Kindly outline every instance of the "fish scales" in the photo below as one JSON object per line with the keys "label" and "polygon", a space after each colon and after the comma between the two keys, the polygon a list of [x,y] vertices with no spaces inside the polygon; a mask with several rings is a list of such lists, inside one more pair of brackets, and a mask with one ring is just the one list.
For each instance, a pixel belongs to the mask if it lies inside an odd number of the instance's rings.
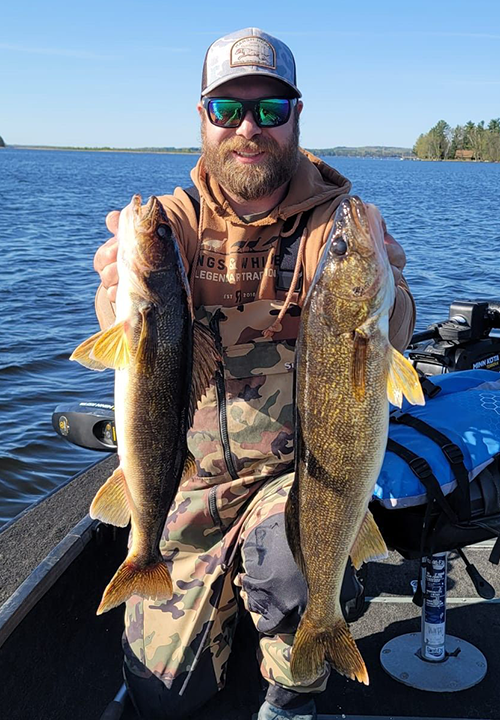
{"label": "fish scales", "polygon": [[[308,587],[308,603],[295,638],[291,661],[292,676],[299,683],[311,683],[322,671],[327,659],[339,673],[368,684],[366,667],[344,620],[340,603],[340,590],[349,554],[356,565],[387,553],[385,544],[368,510],[368,503],[383,460],[388,432],[388,391],[392,401],[397,401],[402,391],[414,402],[424,402],[415,371],[404,358],[391,347],[388,338],[388,317],[394,298],[394,284],[383,242],[382,221],[375,207],[369,211],[357,197],[344,200],[337,212],[333,229],[303,308],[297,348],[296,379],[296,476],[286,509],[287,537],[294,556],[306,579]],[[409,376],[404,381],[391,375],[391,363]]]}
{"label": "fish scales", "polygon": [[[117,439],[121,464],[134,505],[132,530],[141,528],[137,542],[152,554],[157,550],[163,526],[153,508],[158,508],[158,514],[165,518],[176,492],[187,454],[186,436],[187,432],[187,401],[190,394],[192,355],[190,338],[192,325],[185,288],[182,282],[172,283],[172,273],[159,271],[156,279],[161,286],[170,282],[171,295],[168,303],[151,310],[158,338],[157,352],[153,371],[149,370],[145,361],[133,363],[127,368],[116,372],[115,406],[117,421]],[[142,329],[137,325],[132,344],[132,355],[136,355]],[[138,315],[145,302],[140,296],[132,296],[132,306]]]}
{"label": "fish scales", "polygon": [[[303,480],[300,511],[304,523],[315,518],[319,525],[315,534],[302,537],[302,551],[309,556],[308,569],[309,586],[312,592],[321,594],[325,602],[314,608],[320,622],[334,611],[340,613],[339,599],[331,590],[332,575],[336,585],[342,582],[347,555],[334,550],[352,546],[366,511],[366,498],[373,487],[372,478],[378,467],[379,460],[374,453],[374,433],[386,435],[387,419],[385,410],[380,401],[384,380],[377,368],[384,359],[378,347],[370,347],[367,362],[367,385],[369,389],[363,402],[353,400],[350,376],[338,372],[338,365],[345,363],[349,368],[353,355],[353,340],[349,335],[338,337],[333,341],[315,328],[315,313],[306,313],[302,320],[304,324],[304,336],[309,338],[298,363],[298,383],[303,389],[298,398],[297,410],[302,434],[299,472]],[[334,549],[333,553],[321,551],[317,546]],[[364,477],[366,486],[361,490],[359,483]],[[307,411],[311,406],[319,409],[313,413]],[[360,500],[357,504],[353,501],[358,495]],[[325,500],[326,496],[331,497],[332,503]],[[330,511],[334,502],[335,513]]]}

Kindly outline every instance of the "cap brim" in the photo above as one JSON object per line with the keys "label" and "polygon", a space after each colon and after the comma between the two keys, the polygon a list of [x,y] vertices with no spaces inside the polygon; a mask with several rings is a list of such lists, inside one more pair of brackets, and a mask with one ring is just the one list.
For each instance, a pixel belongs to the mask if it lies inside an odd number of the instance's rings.
{"label": "cap brim", "polygon": [[293,84],[286,80],[278,76],[274,73],[260,69],[252,72],[244,71],[236,72],[224,78],[214,82],[207,86],[201,93],[202,97],[208,94],[218,87],[235,79],[252,76],[257,77],[267,76],[285,85],[293,90],[297,97],[301,97],[302,95],[298,88]]}

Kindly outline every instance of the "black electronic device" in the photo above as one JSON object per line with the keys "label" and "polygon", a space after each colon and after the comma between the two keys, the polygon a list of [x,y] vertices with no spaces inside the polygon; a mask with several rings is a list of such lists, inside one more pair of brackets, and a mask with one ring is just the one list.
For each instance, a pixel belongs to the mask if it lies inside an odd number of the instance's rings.
{"label": "black electronic device", "polygon": [[58,405],[52,415],[52,424],[57,433],[70,442],[77,445],[90,449],[112,452],[117,449],[114,412],[114,405],[103,402],[81,402],[75,403]]}
{"label": "black electronic device", "polygon": [[426,375],[434,375],[470,369],[484,369],[500,371],[500,336],[490,335],[492,330],[500,327],[500,301],[456,301],[450,305],[449,319],[431,324],[426,331],[417,333],[412,337],[408,355],[415,368]]}

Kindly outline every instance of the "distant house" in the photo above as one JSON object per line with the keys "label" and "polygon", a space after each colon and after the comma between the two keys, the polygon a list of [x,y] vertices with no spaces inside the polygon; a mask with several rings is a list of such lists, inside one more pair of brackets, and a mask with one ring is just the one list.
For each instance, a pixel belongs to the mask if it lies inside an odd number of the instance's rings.
{"label": "distant house", "polygon": [[455,157],[455,159],[460,160],[474,160],[474,151],[472,150],[456,150]]}

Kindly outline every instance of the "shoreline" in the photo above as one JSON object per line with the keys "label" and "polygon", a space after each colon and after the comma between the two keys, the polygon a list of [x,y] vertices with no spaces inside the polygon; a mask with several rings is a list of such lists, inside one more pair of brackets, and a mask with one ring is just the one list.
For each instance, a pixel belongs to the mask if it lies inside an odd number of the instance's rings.
{"label": "shoreline", "polygon": [[[201,155],[201,148],[197,150],[168,149],[168,150],[149,148],[110,148],[106,147],[100,148],[82,147],[46,146],[4,145],[0,150],[4,147],[19,150],[56,151],[81,152],[111,153],[150,154],[183,155],[192,155],[197,156]],[[456,162],[472,164],[498,164],[500,161],[488,160],[469,160],[458,158],[435,159],[431,158],[419,158],[414,156],[396,155],[362,155],[350,154],[346,155],[336,154],[320,155],[320,157],[340,157],[368,159],[397,159],[407,161],[430,162]]]}
{"label": "shoreline", "polygon": [[169,150],[155,149],[109,148],[74,147],[54,146],[29,146],[9,145],[5,147],[20,150],[60,151],[85,152],[106,152],[110,153],[114,152],[144,154],[170,154],[193,155],[201,155],[201,149],[198,151]]}
{"label": "shoreline", "polygon": [[[150,148],[116,148],[104,147],[100,148],[86,147],[54,146],[43,146],[37,145],[33,146],[19,145],[12,144],[5,147],[20,150],[60,151],[81,152],[96,152],[144,154],[164,154],[193,155],[197,156],[201,155],[201,148],[194,150]],[[349,153],[345,155],[338,153],[327,153],[324,155],[320,153],[320,157],[352,157],[368,159],[396,159],[413,160],[417,158],[397,153],[393,155],[375,154],[367,154],[363,153],[355,154]],[[308,150],[310,153],[315,151]]]}

